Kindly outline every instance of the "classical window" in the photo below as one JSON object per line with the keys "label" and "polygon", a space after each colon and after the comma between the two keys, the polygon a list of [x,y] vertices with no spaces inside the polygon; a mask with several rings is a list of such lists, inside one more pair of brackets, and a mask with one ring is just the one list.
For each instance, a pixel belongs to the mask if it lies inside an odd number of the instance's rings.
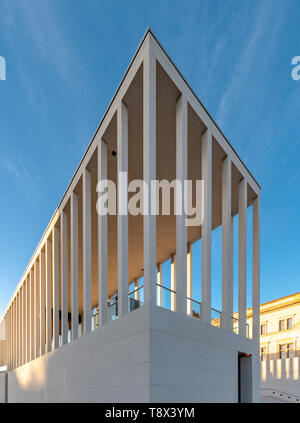
{"label": "classical window", "polygon": [[261,347],[260,350],[260,360],[262,361],[266,361],[267,355],[267,351],[266,347]]}
{"label": "classical window", "polygon": [[287,329],[291,329],[294,328],[294,322],[293,318],[288,318],[287,321]]}
{"label": "classical window", "polygon": [[287,358],[293,358],[294,356],[294,352],[293,343],[288,343],[287,346]]}
{"label": "classical window", "polygon": [[261,324],[261,326],[260,331],[261,335],[265,335],[267,332],[266,323],[265,323]]}
{"label": "classical window", "polygon": [[285,330],[285,320],[283,319],[279,321],[279,331],[281,331]]}
{"label": "classical window", "polygon": [[294,352],[293,343],[286,343],[288,344],[283,344],[279,345],[279,358],[282,359],[290,358],[294,357]]}

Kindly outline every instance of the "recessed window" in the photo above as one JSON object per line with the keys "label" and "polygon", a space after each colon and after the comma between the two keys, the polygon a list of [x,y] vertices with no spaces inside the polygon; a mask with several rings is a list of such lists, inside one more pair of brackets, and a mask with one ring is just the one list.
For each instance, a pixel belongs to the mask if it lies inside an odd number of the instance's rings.
{"label": "recessed window", "polygon": [[281,359],[285,359],[286,357],[286,344],[281,344],[283,345],[279,345],[279,358]]}
{"label": "recessed window", "polygon": [[294,356],[294,350],[293,345],[292,343],[288,343],[287,346],[287,358],[293,358]]}
{"label": "recessed window", "polygon": [[279,323],[279,331],[281,331],[285,330],[285,320],[280,320]]}
{"label": "recessed window", "polygon": [[267,356],[267,352],[266,347],[261,347],[260,350],[260,360],[262,361],[266,361]]}
{"label": "recessed window", "polygon": [[260,332],[261,330],[261,335],[265,335],[267,333],[266,328],[266,323],[262,324],[261,325],[261,329]]}
{"label": "recessed window", "polygon": [[288,318],[287,321],[287,329],[292,329],[294,326],[293,318]]}
{"label": "recessed window", "polygon": [[293,343],[289,343],[287,344],[283,344],[279,345],[279,358],[282,359],[290,358],[294,357],[294,352]]}

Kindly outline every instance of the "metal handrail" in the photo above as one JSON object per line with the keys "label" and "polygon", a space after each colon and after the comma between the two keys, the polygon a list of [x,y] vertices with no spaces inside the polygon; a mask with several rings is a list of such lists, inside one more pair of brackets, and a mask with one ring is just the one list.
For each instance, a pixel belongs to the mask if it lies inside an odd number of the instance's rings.
{"label": "metal handrail", "polygon": [[130,292],[129,292],[128,296],[129,296],[138,291],[142,288],[144,288],[144,285],[141,286]]}
{"label": "metal handrail", "polygon": [[188,297],[187,298],[186,296],[187,300],[189,300],[196,303],[201,306],[202,304],[202,303],[192,298]]}
{"label": "metal handrail", "polygon": [[162,288],[167,290],[168,291],[172,293],[175,293],[176,295],[176,291],[173,290],[163,285],[156,283],[156,286],[158,286]]}

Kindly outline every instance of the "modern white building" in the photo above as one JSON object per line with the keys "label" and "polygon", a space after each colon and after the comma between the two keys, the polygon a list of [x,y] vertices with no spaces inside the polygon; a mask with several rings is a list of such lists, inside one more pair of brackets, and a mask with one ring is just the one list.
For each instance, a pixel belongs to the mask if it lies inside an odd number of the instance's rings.
{"label": "modern white building", "polygon": [[[0,366],[7,366],[7,372],[0,373],[0,399],[12,402],[72,402],[77,401],[110,402],[220,402],[259,401],[260,375],[259,359],[260,253],[260,187],[149,29],[144,37],[91,142],[27,267],[2,317]],[[201,226],[185,226],[185,213],[166,215],[97,214],[97,181],[109,179],[117,183],[120,172],[128,172],[128,181],[139,179],[149,184],[154,180],[204,180],[204,220]],[[222,225],[222,311],[212,310],[211,293],[212,231]],[[233,218],[238,215],[239,222],[239,267],[239,311],[237,319],[233,317]],[[194,284],[192,266],[193,243],[200,239],[201,245],[201,301],[196,301],[193,295]],[[246,300],[247,266],[253,266],[253,307],[253,329],[251,339],[246,334]],[[247,263],[247,216],[253,212],[253,263]],[[164,284],[163,263],[172,257],[170,288]],[[144,199],[151,207],[157,200],[148,192]]]}

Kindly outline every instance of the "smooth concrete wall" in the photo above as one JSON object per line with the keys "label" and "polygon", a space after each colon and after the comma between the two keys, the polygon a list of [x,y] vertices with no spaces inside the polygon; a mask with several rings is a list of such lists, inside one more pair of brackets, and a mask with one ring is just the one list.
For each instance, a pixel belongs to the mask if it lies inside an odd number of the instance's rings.
{"label": "smooth concrete wall", "polygon": [[7,374],[6,372],[2,372],[1,374],[0,372],[0,403],[5,403],[7,398]]}
{"label": "smooth concrete wall", "polygon": [[257,349],[253,341],[236,335],[230,331],[217,328],[186,315],[170,312],[161,308],[156,307],[150,315],[150,357],[151,361],[150,384],[150,398],[152,402],[238,402],[238,351],[256,355],[252,363],[252,378],[251,382],[252,396],[255,401],[259,402],[259,367],[257,359]]}
{"label": "smooth concrete wall", "polygon": [[284,393],[294,395],[300,398],[300,365],[299,357],[294,358],[273,360],[268,360],[261,362],[261,392],[262,396],[269,390],[273,390]]}
{"label": "smooth concrete wall", "polygon": [[[26,365],[8,373],[8,402],[177,402],[236,402],[238,395],[238,351],[256,354],[257,350],[252,341],[238,336],[229,331],[216,328],[183,314],[172,312],[156,306],[144,306],[115,321],[50,353],[43,356]],[[259,398],[259,368],[253,365],[253,399]]]}
{"label": "smooth concrete wall", "polygon": [[148,313],[143,313],[138,310],[104,326],[99,329],[33,361],[8,373],[8,402],[128,402],[132,401],[145,402],[149,400],[149,334]]}

